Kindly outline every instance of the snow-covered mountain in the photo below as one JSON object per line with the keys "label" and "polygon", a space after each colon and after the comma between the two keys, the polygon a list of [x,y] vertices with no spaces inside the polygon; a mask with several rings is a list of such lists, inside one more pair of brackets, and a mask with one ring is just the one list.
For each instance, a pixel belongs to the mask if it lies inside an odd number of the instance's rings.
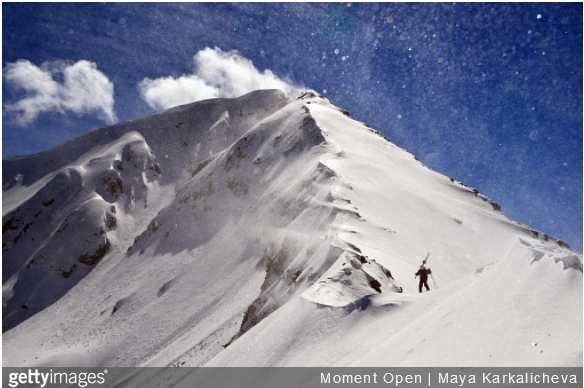
{"label": "snow-covered mountain", "polygon": [[[236,99],[215,99],[177,107],[153,116],[91,131],[42,153],[3,160],[3,366],[558,366],[582,365],[582,259],[564,243],[506,218],[497,204],[471,188],[428,169],[410,155],[312,90],[293,100],[276,90],[254,92]],[[427,264],[432,270],[431,292],[419,294],[414,274],[429,252]]]}

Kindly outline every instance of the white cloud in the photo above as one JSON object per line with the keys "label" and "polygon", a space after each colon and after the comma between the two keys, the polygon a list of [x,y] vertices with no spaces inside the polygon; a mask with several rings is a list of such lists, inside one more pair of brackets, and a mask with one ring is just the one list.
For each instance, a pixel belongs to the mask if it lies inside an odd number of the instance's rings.
{"label": "white cloud", "polygon": [[[38,115],[45,112],[58,112],[64,114],[71,112],[78,114],[96,114],[101,119],[111,124],[117,120],[114,110],[113,83],[101,72],[97,68],[96,64],[83,59],[72,65],[68,65],[61,61],[43,63],[40,68],[26,60],[19,60],[14,63],[8,63],[5,67],[3,73],[4,80],[18,90],[23,90],[26,96],[15,103],[5,105],[4,111],[15,115],[16,122],[21,125],[26,125],[35,121]],[[59,80],[54,80],[55,75]]]}
{"label": "white cloud", "polygon": [[140,82],[138,86],[141,96],[153,109],[162,110],[189,102],[211,98],[218,97],[218,92],[217,88],[208,85],[201,79],[194,75],[187,75],[176,79],[169,77],[152,80],[147,78]]}
{"label": "white cloud", "polygon": [[236,51],[225,52],[217,48],[205,48],[194,55],[195,69],[194,74],[182,76],[176,79],[172,77],[161,78],[154,80],[144,79],[138,86],[142,98],[154,109],[166,109],[174,106],[193,102],[199,100],[216,97],[237,97],[257,89],[280,89],[292,96],[299,92],[299,88],[280,79],[269,70],[261,72],[254,66],[251,60],[243,57]]}
{"label": "white cloud", "polygon": [[295,88],[275,76],[270,70],[266,70],[261,74],[253,64],[252,61],[243,57],[237,52],[233,51],[229,52],[224,52],[217,48],[213,49],[209,48],[205,48],[197,53],[194,58],[197,69],[197,74],[210,85],[214,85],[219,89],[222,96],[227,97],[237,97],[254,90],[261,89],[281,89],[287,92],[292,92]]}

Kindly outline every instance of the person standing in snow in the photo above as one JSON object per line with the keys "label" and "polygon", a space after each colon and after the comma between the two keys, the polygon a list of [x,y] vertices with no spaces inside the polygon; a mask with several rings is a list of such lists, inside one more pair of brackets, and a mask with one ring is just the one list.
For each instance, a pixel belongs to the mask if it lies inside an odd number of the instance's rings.
{"label": "person standing in snow", "polygon": [[422,291],[422,287],[424,286],[428,292],[430,289],[427,283],[428,277],[428,275],[432,274],[431,269],[427,268],[426,268],[424,264],[422,264],[417,272],[416,271],[415,277],[416,277],[420,276],[419,285],[419,290],[420,294]]}

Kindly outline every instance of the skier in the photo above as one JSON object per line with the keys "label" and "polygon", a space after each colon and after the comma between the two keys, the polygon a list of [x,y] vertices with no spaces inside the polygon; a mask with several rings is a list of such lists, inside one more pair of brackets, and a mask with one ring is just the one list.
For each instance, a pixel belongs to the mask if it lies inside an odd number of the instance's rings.
{"label": "skier", "polygon": [[420,276],[419,285],[419,292],[422,293],[422,287],[424,286],[428,292],[430,289],[427,283],[428,275],[432,273],[430,269],[425,267],[425,264],[424,266],[426,260],[424,260],[424,264],[422,264],[417,272],[416,271],[415,277],[416,277]]}

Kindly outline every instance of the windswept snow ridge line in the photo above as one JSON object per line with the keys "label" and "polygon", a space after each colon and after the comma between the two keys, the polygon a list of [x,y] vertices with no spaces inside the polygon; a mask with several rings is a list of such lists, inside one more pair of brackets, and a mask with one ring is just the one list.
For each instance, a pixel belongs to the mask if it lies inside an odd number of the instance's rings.
{"label": "windswept snow ridge line", "polygon": [[[573,365],[582,363],[582,259],[564,244],[507,219],[488,197],[424,167],[412,156],[312,90],[292,101],[279,91],[257,91],[236,99],[215,99],[177,107],[148,118],[97,129],[40,154],[3,160],[3,344],[4,366],[215,366],[470,365]],[[439,289],[420,296],[414,274],[427,253]],[[473,347],[483,351],[469,355],[465,343],[455,345],[458,332],[473,338]],[[535,341],[545,353],[532,352]]]}

